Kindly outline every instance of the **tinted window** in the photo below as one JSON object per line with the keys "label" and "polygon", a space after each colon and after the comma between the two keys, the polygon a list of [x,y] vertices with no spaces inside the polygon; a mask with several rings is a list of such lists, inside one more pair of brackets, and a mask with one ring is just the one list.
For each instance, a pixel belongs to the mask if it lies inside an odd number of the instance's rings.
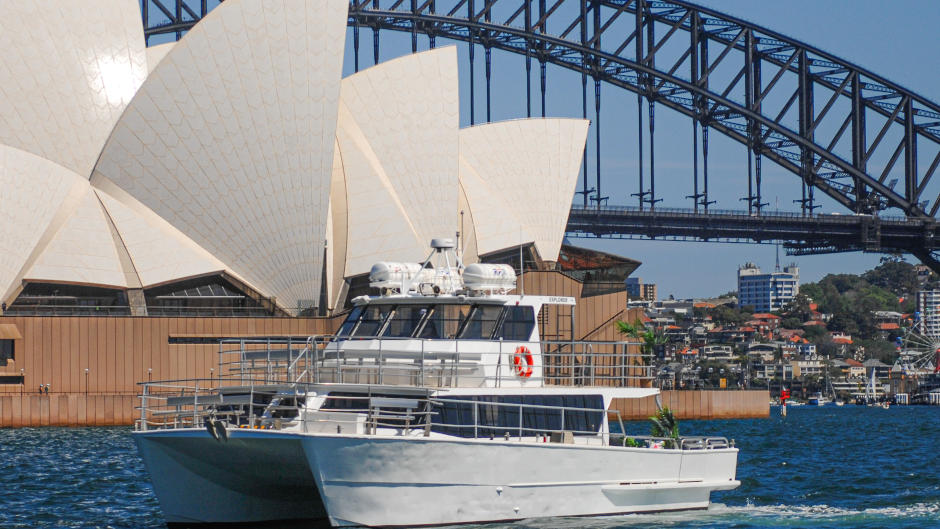
{"label": "tinted window", "polygon": [[432,312],[428,317],[420,334],[420,338],[439,339],[452,339],[456,336],[461,323],[465,318],[470,309],[469,305],[437,305],[433,307]]}
{"label": "tinted window", "polygon": [[339,336],[349,336],[356,324],[358,322],[362,312],[362,306],[355,306],[353,309],[344,321],[336,335]]}
{"label": "tinted window", "polygon": [[428,311],[428,307],[424,306],[398,305],[383,334],[386,337],[393,337],[404,338],[411,337]]}
{"label": "tinted window", "polygon": [[352,336],[357,337],[375,337],[381,329],[391,311],[391,305],[368,305],[363,308],[359,324],[354,331]]}
{"label": "tinted window", "polygon": [[471,309],[470,314],[459,336],[460,339],[491,339],[499,317],[502,310],[502,306],[476,305]]}
{"label": "tinted window", "polygon": [[603,398],[599,395],[544,395],[540,396],[525,396],[437,397],[439,404],[435,404],[432,431],[463,437],[474,437],[474,404],[467,402],[448,402],[454,400],[477,400],[477,433],[478,437],[501,436],[508,432],[513,436],[519,435],[519,408],[512,406],[496,406],[491,403],[517,404],[579,408],[584,410],[565,410],[562,421],[562,410],[543,408],[523,408],[522,415],[523,436],[563,429],[583,434],[599,431],[603,420]]}
{"label": "tinted window", "polygon": [[499,330],[496,334],[496,338],[500,338],[510,341],[528,341],[530,338],[535,325],[533,308],[528,306],[511,306],[506,308],[506,312],[502,323]]}

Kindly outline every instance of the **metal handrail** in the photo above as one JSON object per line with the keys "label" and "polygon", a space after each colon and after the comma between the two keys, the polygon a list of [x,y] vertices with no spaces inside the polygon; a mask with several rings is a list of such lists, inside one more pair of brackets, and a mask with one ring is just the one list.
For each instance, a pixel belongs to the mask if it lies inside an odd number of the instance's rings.
{"label": "metal handrail", "polygon": [[[269,383],[289,383],[320,382],[325,372],[329,381],[365,380],[370,383],[384,383],[397,377],[396,384],[429,385],[441,387],[465,386],[490,381],[499,387],[504,381],[519,380],[511,369],[505,369],[503,355],[511,354],[517,346],[530,343],[493,341],[501,351],[492,364],[473,360],[464,349],[466,341],[384,337],[336,338],[333,334],[308,337],[306,348],[295,355],[291,339],[244,339],[223,341],[220,352],[219,373],[236,373],[244,379],[253,378],[263,371]],[[654,379],[649,354],[626,352],[627,341],[557,341],[540,341],[542,370],[526,381],[554,385],[630,385],[638,381]],[[295,368],[303,363],[306,368],[298,374]],[[225,349],[224,344],[238,344],[233,348]],[[474,350],[478,351],[479,341],[474,341]],[[275,347],[287,344],[287,349]],[[395,377],[387,376],[390,370]]]}
{"label": "metal handrail", "polygon": [[[414,402],[413,406],[396,406],[383,397],[376,403],[376,398],[368,395],[329,395],[332,400],[366,402],[363,408],[318,408],[311,417],[298,411],[298,415],[285,421],[268,416],[257,422],[250,420],[247,427],[280,428],[301,422],[305,432],[309,424],[326,423],[337,426],[337,433],[342,434],[342,425],[365,425],[367,435],[383,435],[379,429],[390,430],[406,434],[414,429],[423,430],[424,436],[429,436],[435,428],[462,431],[473,430],[472,439],[495,439],[498,433],[505,440],[515,439],[520,442],[546,442],[554,434],[571,435],[571,443],[577,438],[599,439],[603,445],[627,447],[627,438],[645,443],[644,447],[687,450],[706,450],[734,448],[734,441],[721,437],[688,436],[676,438],[623,434],[623,420],[619,410],[535,404],[492,402],[469,399],[437,398],[431,397],[390,399],[405,402]],[[142,406],[138,429],[147,429],[151,426],[174,429],[198,427],[200,418],[221,416],[228,417],[241,417],[246,414],[241,411],[213,411],[210,404],[199,409],[198,386],[193,386],[192,410],[178,404],[160,421],[148,419],[146,405]],[[609,422],[611,416],[615,417],[620,426],[621,432],[612,433],[601,421],[596,430],[567,429],[566,416],[571,412],[598,414]],[[438,408],[447,404],[473,405],[473,423],[456,424],[433,421],[433,417],[439,414]],[[489,424],[482,420],[481,408],[492,407],[517,410],[519,421],[516,425]],[[542,410],[559,412],[559,428],[525,426],[526,410]],[[146,382],[145,391],[151,386],[175,388],[180,386]],[[355,415],[364,419],[340,418],[335,414]],[[162,412],[150,410],[154,417],[160,417]],[[256,406],[253,395],[247,405]],[[288,406],[276,406],[277,409],[292,409]],[[265,411],[272,409],[269,403]]]}

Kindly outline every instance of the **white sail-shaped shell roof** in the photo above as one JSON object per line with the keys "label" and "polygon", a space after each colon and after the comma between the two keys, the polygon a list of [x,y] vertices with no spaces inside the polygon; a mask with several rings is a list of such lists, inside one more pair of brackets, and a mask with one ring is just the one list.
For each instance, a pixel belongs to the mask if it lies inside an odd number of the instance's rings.
{"label": "white sail-shaped shell roof", "polygon": [[229,266],[234,272],[287,307],[316,303],[320,292],[325,230],[345,31],[347,4],[344,0],[268,1],[245,0],[220,4],[166,54],[130,103],[103,152],[93,178],[105,177]]}
{"label": "white sail-shaped shell roof", "polygon": [[23,279],[35,281],[65,282],[121,288],[126,288],[128,283],[118,252],[114,235],[108,218],[95,191],[87,184],[78,206],[67,220],[58,230]]}
{"label": "white sail-shaped shell roof", "polygon": [[148,73],[139,4],[136,0],[90,0],[74,1],[52,0],[3,0],[0,6],[0,143],[27,151],[59,164],[87,178],[115,123]]}
{"label": "white sail-shaped shell roof", "polygon": [[543,260],[557,261],[580,168],[589,122],[578,119],[528,119],[492,123],[460,130],[460,177],[471,209],[478,256],[524,243],[532,242]]}
{"label": "white sail-shaped shell roof", "polygon": [[0,292],[4,300],[9,298],[18,287],[24,270],[29,268],[78,205],[83,193],[88,185],[87,180],[64,167],[27,152],[0,144],[0,226],[3,231],[0,237]]}
{"label": "white sail-shaped shell roof", "polygon": [[170,52],[177,42],[169,42],[162,44],[151,46],[146,49],[146,53],[148,70],[148,74],[153,71],[160,62],[169,52]]}
{"label": "white sail-shaped shell roof", "polygon": [[436,237],[452,237],[456,229],[457,205],[457,161],[459,121],[458,68],[455,47],[445,47],[402,57],[382,63],[344,79],[342,85],[342,105],[337,135],[345,169],[348,207],[348,239],[345,272],[347,276],[367,273],[372,264],[380,260],[417,261],[426,256],[430,239]]}
{"label": "white sail-shaped shell roof", "polygon": [[98,196],[119,235],[141,284],[144,288],[180,279],[225,271],[226,266],[192,241],[178,230],[139,203],[127,198],[122,201],[102,191],[98,191]]}
{"label": "white sail-shaped shell roof", "polygon": [[445,47],[401,57],[341,79],[348,2],[344,0],[241,0],[221,3],[179,42],[145,48],[136,0],[7,0],[0,2],[0,263],[0,301],[12,303],[24,282],[56,282],[128,289],[144,289],[185,279],[225,273],[290,312],[319,305],[322,298],[330,309],[341,308],[348,279],[366,274],[377,260],[418,261],[427,256],[429,239],[461,233],[467,260],[532,242],[543,260],[557,258],[588,128],[586,121],[558,119],[520,120],[459,129],[457,48]]}

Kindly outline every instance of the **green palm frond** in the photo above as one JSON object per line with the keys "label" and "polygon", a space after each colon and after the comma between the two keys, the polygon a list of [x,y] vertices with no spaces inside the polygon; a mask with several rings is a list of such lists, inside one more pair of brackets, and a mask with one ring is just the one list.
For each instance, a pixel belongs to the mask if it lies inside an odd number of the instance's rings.
{"label": "green palm frond", "polygon": [[679,440],[679,427],[678,422],[674,415],[673,411],[667,407],[663,407],[653,416],[648,419],[652,422],[651,432],[651,436],[656,437],[661,437]]}

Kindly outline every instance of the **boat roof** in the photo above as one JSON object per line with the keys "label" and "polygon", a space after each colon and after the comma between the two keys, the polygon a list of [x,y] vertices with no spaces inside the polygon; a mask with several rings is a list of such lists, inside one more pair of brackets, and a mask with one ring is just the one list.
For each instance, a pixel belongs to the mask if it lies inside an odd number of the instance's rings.
{"label": "boat roof", "polygon": [[429,394],[436,396],[513,396],[518,395],[535,396],[544,395],[548,396],[567,395],[602,395],[608,401],[613,398],[630,399],[644,398],[654,396],[660,393],[659,389],[655,388],[580,386],[567,387],[563,386],[537,387],[511,387],[489,388],[482,387],[438,388],[415,386],[355,384],[345,383],[330,384],[310,385],[310,389],[323,393],[337,391],[357,393],[396,394],[414,396],[423,396]]}
{"label": "boat roof", "polygon": [[513,304],[520,305],[539,306],[548,304],[555,305],[575,305],[575,298],[564,296],[516,295],[499,294],[478,296],[454,295],[425,295],[409,293],[410,294],[393,294],[381,296],[360,296],[352,300],[353,305],[362,305],[376,303],[417,304],[477,304],[508,305]]}

